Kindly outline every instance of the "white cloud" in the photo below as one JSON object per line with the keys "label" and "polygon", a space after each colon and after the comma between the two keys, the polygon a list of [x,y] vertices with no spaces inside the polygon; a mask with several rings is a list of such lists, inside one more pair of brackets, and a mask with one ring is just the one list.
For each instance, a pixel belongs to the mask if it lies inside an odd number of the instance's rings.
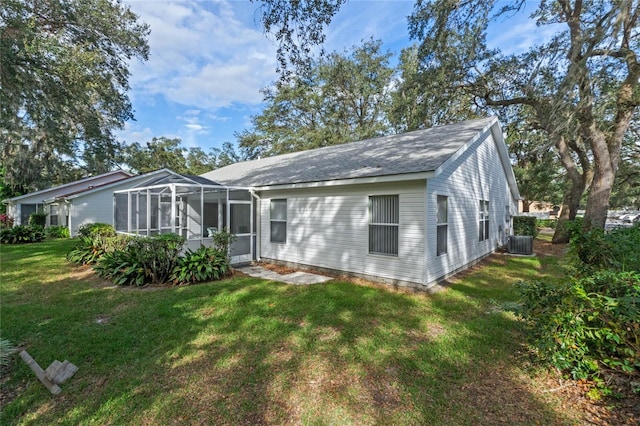
{"label": "white cloud", "polygon": [[250,4],[232,4],[228,1],[186,2],[154,1],[129,1],[129,6],[142,20],[150,25],[151,33],[149,37],[150,57],[146,63],[134,62],[131,67],[132,73],[131,84],[134,96],[139,102],[159,94],[169,101],[203,109],[214,109],[243,103],[256,104],[263,100],[259,89],[276,78],[275,46],[266,39],[260,29],[251,28],[236,17],[233,7],[248,7]]}
{"label": "white cloud", "polygon": [[123,129],[116,133],[118,138],[123,141],[128,145],[137,142],[142,144],[150,140],[155,136],[150,128],[148,127],[139,128],[135,123],[130,122],[126,122]]}

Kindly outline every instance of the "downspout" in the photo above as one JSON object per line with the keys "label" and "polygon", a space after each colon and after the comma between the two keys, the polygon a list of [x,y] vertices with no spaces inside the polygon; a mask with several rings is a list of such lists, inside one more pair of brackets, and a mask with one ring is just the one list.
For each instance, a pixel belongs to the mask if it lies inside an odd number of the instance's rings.
{"label": "downspout", "polygon": [[260,241],[261,241],[260,237],[261,223],[261,209],[260,207],[261,199],[253,189],[250,189],[249,191],[251,195],[256,201],[256,207],[257,211],[255,213],[256,220],[254,225],[255,229],[255,236],[256,240],[255,247],[255,258],[257,262],[261,260],[260,256],[261,252],[260,248],[261,246]]}

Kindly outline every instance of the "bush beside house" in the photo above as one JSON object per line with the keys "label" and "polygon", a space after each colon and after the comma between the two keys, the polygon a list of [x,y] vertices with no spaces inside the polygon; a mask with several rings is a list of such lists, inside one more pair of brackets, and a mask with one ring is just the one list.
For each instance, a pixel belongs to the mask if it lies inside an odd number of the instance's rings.
{"label": "bush beside house", "polygon": [[522,304],[518,312],[527,324],[530,340],[540,358],[577,379],[590,378],[601,384],[602,389],[607,391],[604,374],[613,371],[627,376],[630,384],[635,383],[636,390],[640,391],[640,288],[640,224],[630,228],[618,228],[609,233],[597,229],[587,233],[575,230],[570,244],[571,276],[561,282],[544,280],[522,283],[518,287]]}
{"label": "bush beside house", "polygon": [[67,254],[67,258],[70,262],[78,264],[91,264],[98,275],[111,281],[118,285],[126,285],[143,286],[149,284],[162,284],[166,283],[185,284],[222,279],[231,271],[228,247],[235,237],[225,229],[217,234],[214,240],[217,246],[210,248],[202,247],[195,251],[187,250],[183,255],[184,238],[174,234],[166,234],[150,237],[136,237],[117,234],[111,225],[101,224],[90,224],[79,230],[82,236],[77,246]]}

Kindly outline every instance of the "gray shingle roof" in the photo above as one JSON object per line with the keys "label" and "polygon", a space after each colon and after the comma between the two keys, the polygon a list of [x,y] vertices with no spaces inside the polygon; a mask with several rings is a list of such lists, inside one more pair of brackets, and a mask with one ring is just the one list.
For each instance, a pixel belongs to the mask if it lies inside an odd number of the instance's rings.
{"label": "gray shingle roof", "polygon": [[346,179],[383,176],[434,171],[452,155],[484,129],[496,120],[495,116],[401,134],[381,137],[343,144],[236,163],[201,175],[223,185],[253,187]]}

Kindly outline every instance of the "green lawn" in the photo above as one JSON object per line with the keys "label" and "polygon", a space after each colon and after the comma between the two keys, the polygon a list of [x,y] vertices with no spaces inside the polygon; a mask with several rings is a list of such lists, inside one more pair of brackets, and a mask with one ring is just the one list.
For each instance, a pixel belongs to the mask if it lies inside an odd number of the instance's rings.
{"label": "green lawn", "polygon": [[551,393],[543,393],[529,370],[519,321],[503,309],[514,301],[513,282],[562,271],[553,258],[510,257],[498,255],[435,295],[402,293],[344,282],[307,286],[293,286],[243,277],[193,286],[143,289],[116,288],[96,279],[89,270],[70,266],[63,258],[73,243],[68,241],[49,241],[33,245],[1,246],[1,335],[24,348],[45,368],[51,361],[68,359],[80,368],[58,396],[51,396],[17,355],[2,380],[2,424],[371,424],[575,424],[575,414],[561,409]]}

